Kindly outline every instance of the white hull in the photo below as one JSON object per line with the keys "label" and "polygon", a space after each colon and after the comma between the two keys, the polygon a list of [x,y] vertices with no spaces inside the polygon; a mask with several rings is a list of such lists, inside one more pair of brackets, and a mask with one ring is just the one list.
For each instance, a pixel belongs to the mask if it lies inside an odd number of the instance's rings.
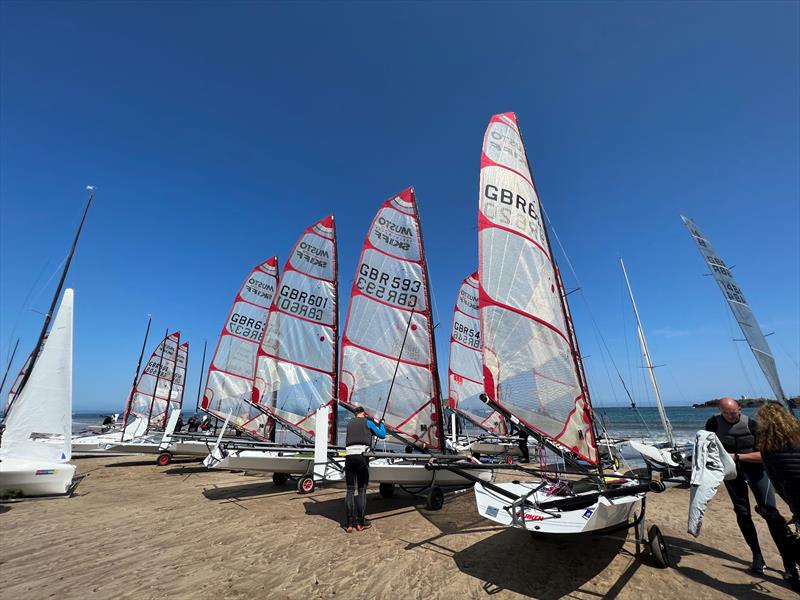
{"label": "white hull", "polygon": [[[505,509],[512,504],[512,500],[479,484],[474,487],[478,512],[481,516],[506,526],[521,528],[540,533],[567,534],[584,533],[602,530],[632,522],[635,517],[641,514],[644,493],[640,493],[610,498],[602,496],[587,506],[573,510],[564,510],[550,509],[546,511],[527,506],[523,509]],[[519,496],[523,496],[539,485],[541,481],[533,481],[528,483],[503,483],[495,485]],[[545,502],[559,499],[555,496],[549,496],[539,492],[528,497],[531,502]],[[513,512],[516,518],[512,517]]]}
{"label": "white hull", "polygon": [[65,463],[55,463],[6,457],[0,460],[0,496],[7,495],[40,496],[63,495],[67,493],[71,487],[76,468],[73,464]]}
{"label": "white hull", "polygon": [[218,461],[208,466],[214,469],[231,470],[257,471],[295,475],[307,474],[312,472],[314,463],[313,452],[293,453],[270,451],[243,450],[239,451],[232,451]]}
{"label": "white hull", "polygon": [[[139,442],[131,441],[133,442],[119,443],[115,444],[109,448],[109,452],[116,452],[128,454],[146,454],[157,455],[163,452],[160,442],[147,441]],[[209,444],[198,441],[171,442],[166,450],[175,456],[207,456],[209,453]]]}
{"label": "white hull", "polygon": [[[384,483],[405,486],[469,486],[472,482],[450,471],[442,469],[432,470],[425,469],[424,461],[409,461],[398,459],[379,458],[371,461],[369,467],[369,478],[371,483]],[[489,483],[494,480],[494,471],[490,469],[484,470],[470,470],[470,473]]]}

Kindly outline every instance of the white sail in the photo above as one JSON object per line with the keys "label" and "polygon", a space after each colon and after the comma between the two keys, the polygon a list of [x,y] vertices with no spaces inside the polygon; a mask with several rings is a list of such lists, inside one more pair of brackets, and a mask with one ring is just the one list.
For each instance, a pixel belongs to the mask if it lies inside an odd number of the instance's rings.
{"label": "white sail", "polygon": [[434,346],[428,275],[425,261],[421,228],[413,188],[408,188],[383,204],[372,223],[364,244],[352,290],[343,339],[339,394],[339,401],[351,407],[362,406],[372,418],[379,419],[384,415],[387,426],[415,445],[435,449],[443,446],[440,394]]}
{"label": "white sail", "polygon": [[125,417],[124,429],[128,438],[127,424],[134,419],[142,419],[147,421],[149,430],[163,430],[167,414],[167,408],[174,380],[177,351],[180,344],[180,332],[175,332],[166,336],[158,345],[151,355],[135,386]]}
{"label": "white sail", "polygon": [[572,335],[565,315],[563,294],[550,252],[538,198],[532,180],[516,117],[512,112],[493,116],[485,134],[481,164],[479,211],[479,300],[483,340],[484,384],[487,395],[496,403],[546,438],[559,444],[592,464],[598,464],[598,454],[591,422],[588,395],[580,382],[577,359],[571,341]]}
{"label": "white sail", "polygon": [[294,247],[285,265],[278,289],[271,306],[264,336],[258,355],[252,402],[285,426],[307,439],[313,439],[316,433],[315,412],[322,406],[330,406],[328,433],[330,442],[335,444],[335,383],[338,348],[338,275],[335,222],[333,216],[328,216],[305,230]]}
{"label": "white sail", "polygon": [[[54,322],[40,355],[26,384],[15,400],[15,406],[5,422],[6,428],[2,437],[2,455],[5,457],[56,462],[68,462],[71,456],[73,307],[73,289],[66,289]],[[63,441],[57,444],[43,443],[36,438],[55,438]]]}
{"label": "white sail", "polygon": [[701,254],[707,263],[747,341],[777,400],[788,408],[788,403],[781,385],[773,355],[751,308],[745,299],[731,272],[722,259],[718,256],[710,243],[703,235],[695,223],[690,219],[682,215],[680,216],[694,239]]}
{"label": "white sail", "polygon": [[459,289],[455,306],[450,341],[448,377],[448,398],[450,408],[485,430],[498,434],[506,434],[505,418],[481,401],[479,396],[484,392],[483,377],[482,352],[480,329],[480,315],[478,301],[478,272],[464,279]]}
{"label": "white sail", "polygon": [[276,290],[278,274],[277,257],[274,256],[253,269],[243,283],[235,298],[221,333],[217,347],[209,366],[206,386],[202,402],[202,410],[223,421],[230,415],[228,425],[261,440],[269,440],[272,427],[271,419],[248,402],[251,397],[255,372],[257,351],[262,340],[268,312]]}

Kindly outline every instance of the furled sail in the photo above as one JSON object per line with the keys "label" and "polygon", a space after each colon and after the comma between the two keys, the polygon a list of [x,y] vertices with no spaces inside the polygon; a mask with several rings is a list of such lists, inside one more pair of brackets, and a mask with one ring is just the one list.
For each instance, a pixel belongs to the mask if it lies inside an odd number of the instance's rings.
{"label": "furled sail", "polygon": [[483,342],[484,386],[490,399],[548,440],[556,442],[593,465],[598,463],[598,455],[590,415],[589,396],[581,383],[578,364],[565,314],[565,300],[551,254],[537,194],[535,190],[515,113],[493,115],[485,134],[481,162],[479,205],[479,301]]}
{"label": "furled sail", "polygon": [[422,233],[413,188],[408,188],[382,205],[371,225],[365,240],[352,289],[343,339],[339,395],[339,401],[351,407],[362,406],[375,420],[385,416],[386,425],[409,442],[432,449],[443,448],[443,438],[440,392],[435,354],[427,267],[425,262]]}
{"label": "furled sail", "polygon": [[448,379],[449,405],[451,409],[462,415],[478,426],[490,432],[503,435],[507,433],[505,419],[498,413],[482,402],[479,397],[484,391],[478,295],[478,272],[464,279],[459,289],[455,306],[450,341]]}
{"label": "furled sail", "polygon": [[719,258],[711,244],[703,235],[695,223],[690,219],[682,215],[680,216],[694,239],[701,254],[707,263],[748,343],[776,398],[779,402],[788,408],[788,403],[781,385],[774,358],[764,335],[751,308],[745,299],[731,272],[722,259]]}
{"label": "furled sail", "polygon": [[142,419],[148,423],[147,427],[148,431],[164,430],[165,417],[176,370],[176,358],[178,349],[180,345],[180,332],[175,332],[168,335],[161,341],[153,352],[144,369],[140,375],[133,392],[125,415],[124,428],[135,418]]}
{"label": "furled sail", "polygon": [[[0,452],[4,456],[28,459],[41,459],[56,462],[67,462],[71,456],[73,307],[73,289],[66,289],[48,337],[26,384],[16,399],[15,407],[6,420]],[[37,443],[36,438],[53,438],[63,440],[57,444]]]}
{"label": "furled sail", "polygon": [[221,333],[217,347],[209,366],[205,391],[201,406],[205,412],[223,421],[230,415],[230,426],[260,440],[269,440],[272,427],[271,419],[248,402],[251,396],[255,372],[257,351],[264,333],[268,310],[274,296],[278,279],[277,256],[273,257],[253,269],[245,280],[236,296]]}
{"label": "furled sail", "polygon": [[253,404],[291,430],[307,439],[313,439],[315,432],[315,412],[320,406],[329,405],[332,409],[329,413],[329,442],[336,443],[336,411],[335,407],[336,363],[338,352],[338,273],[335,222],[333,216],[328,216],[304,231],[287,260],[276,294],[270,307],[266,330],[258,354],[252,400]]}

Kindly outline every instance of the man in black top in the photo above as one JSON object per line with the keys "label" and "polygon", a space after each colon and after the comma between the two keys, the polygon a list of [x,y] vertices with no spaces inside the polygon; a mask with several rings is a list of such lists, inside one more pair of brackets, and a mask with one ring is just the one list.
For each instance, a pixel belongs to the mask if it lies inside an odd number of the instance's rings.
{"label": "man in black top", "polygon": [[[382,439],[386,438],[386,430],[382,420],[379,426],[366,416],[365,410],[361,407],[357,407],[354,411],[354,416],[347,425],[346,438],[345,474],[347,491],[345,501],[346,514],[345,531],[350,534],[355,526],[356,531],[362,531],[369,528],[371,524],[365,517],[367,487],[369,480],[369,459],[363,454],[371,448],[373,435]],[[358,497],[355,496],[356,486],[358,490]]]}
{"label": "man in black top", "polygon": [[741,409],[737,401],[731,398],[722,398],[719,404],[720,414],[709,418],[705,425],[705,430],[714,432],[720,440],[726,451],[732,455],[737,467],[737,478],[723,481],[732,501],[740,530],[753,555],[750,572],[763,575],[765,565],[756,531],[751,515],[748,485],[756,500],[756,510],[766,521],[775,544],[781,550],[788,529],[785,519],[777,510],[773,488],[762,464],[760,454],[756,448],[756,420],[741,414]]}

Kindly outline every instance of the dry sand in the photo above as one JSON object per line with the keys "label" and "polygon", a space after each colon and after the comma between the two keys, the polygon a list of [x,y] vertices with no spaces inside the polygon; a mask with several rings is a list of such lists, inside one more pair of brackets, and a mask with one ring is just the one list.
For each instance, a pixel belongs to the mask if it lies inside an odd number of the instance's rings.
{"label": "dry sand", "polygon": [[738,530],[724,489],[711,503],[701,536],[695,541],[686,531],[688,490],[675,489],[648,498],[648,522],[659,524],[670,545],[673,569],[658,569],[648,557],[634,557],[635,545],[618,537],[581,537],[535,540],[522,531],[498,527],[476,515],[472,491],[448,499],[440,512],[427,511],[419,498],[400,494],[386,501],[373,489],[367,506],[376,527],[361,533],[345,534],[340,527],[344,492],[340,486],[320,487],[313,495],[299,496],[291,485],[278,488],[269,479],[206,470],[191,461],[158,468],[150,457],[78,459],[79,472],[88,473],[72,498],[15,502],[0,505],[0,599],[299,598],[501,599],[510,598],[678,598],[685,600],[708,598],[798,598],[781,582],[780,561],[762,518],[755,517],[769,569],[763,578],[745,573],[750,556]]}

